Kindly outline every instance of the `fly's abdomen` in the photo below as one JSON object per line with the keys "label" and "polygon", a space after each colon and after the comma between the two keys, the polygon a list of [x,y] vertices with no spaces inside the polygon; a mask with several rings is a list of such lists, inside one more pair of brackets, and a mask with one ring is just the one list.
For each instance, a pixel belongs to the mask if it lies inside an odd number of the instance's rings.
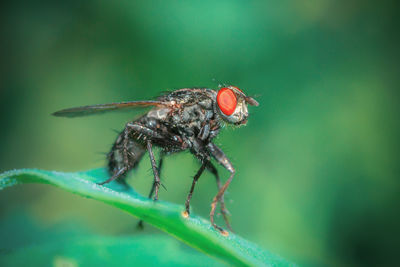
{"label": "fly's abdomen", "polygon": [[123,168],[126,168],[125,173],[132,169],[136,167],[146,150],[143,144],[138,143],[134,139],[129,136],[125,136],[123,131],[117,138],[112,148],[107,157],[108,161],[108,165],[110,174],[113,175]]}

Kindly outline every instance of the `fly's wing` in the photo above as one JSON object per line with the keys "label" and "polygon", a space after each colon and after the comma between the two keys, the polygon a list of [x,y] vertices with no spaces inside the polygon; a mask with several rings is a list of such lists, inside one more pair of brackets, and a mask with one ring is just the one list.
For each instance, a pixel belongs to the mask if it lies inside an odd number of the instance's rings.
{"label": "fly's wing", "polygon": [[131,101],[127,102],[111,103],[105,104],[91,105],[65,109],[58,111],[52,114],[53,115],[59,117],[69,117],[69,118],[86,116],[103,113],[115,110],[130,109],[139,107],[158,106],[169,106],[169,102],[157,101]]}

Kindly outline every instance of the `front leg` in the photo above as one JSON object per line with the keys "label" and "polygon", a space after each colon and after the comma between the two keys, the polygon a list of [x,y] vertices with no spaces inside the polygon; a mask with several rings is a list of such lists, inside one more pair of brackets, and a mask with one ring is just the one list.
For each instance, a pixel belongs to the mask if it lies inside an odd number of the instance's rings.
{"label": "front leg", "polygon": [[229,178],[225,183],[219,190],[217,194],[214,198],[211,205],[210,218],[211,224],[224,235],[228,235],[228,232],[227,232],[217,225],[215,224],[214,220],[214,216],[217,203],[220,201],[233,178],[235,173],[235,170],[233,166],[222,150],[212,143],[210,143],[206,146],[208,151],[217,161],[219,163],[227,169],[231,174]]}
{"label": "front leg", "polygon": [[[229,211],[226,209],[224,199],[224,195],[222,195],[220,199],[220,210],[226,224],[229,230],[233,232],[233,231],[230,224],[228,216],[229,215]],[[207,169],[215,176],[218,188],[219,191],[222,187],[218,172],[218,171],[214,165],[210,162],[209,163],[207,166]]]}

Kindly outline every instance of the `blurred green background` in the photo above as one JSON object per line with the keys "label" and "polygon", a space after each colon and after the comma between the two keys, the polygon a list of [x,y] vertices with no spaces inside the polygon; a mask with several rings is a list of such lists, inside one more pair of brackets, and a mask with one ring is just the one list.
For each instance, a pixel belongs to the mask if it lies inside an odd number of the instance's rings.
{"label": "blurred green background", "polygon": [[[105,166],[105,155],[117,135],[112,129],[121,130],[127,121],[138,116],[138,112],[119,113],[72,120],[52,117],[49,113],[71,106],[153,98],[162,91],[194,86],[217,87],[213,79],[233,84],[251,95],[258,95],[259,108],[252,107],[248,125],[236,130],[226,129],[216,141],[236,165],[237,174],[226,196],[234,230],[240,235],[299,264],[310,265],[373,265],[388,264],[398,256],[400,187],[399,176],[399,48],[395,19],[398,8],[395,1],[327,0],[301,1],[3,1],[0,10],[1,32],[0,131],[0,170],[29,167],[65,171],[77,171]],[[46,228],[69,220],[84,225],[94,233],[105,235],[141,234],[135,228],[136,219],[109,206],[79,197],[45,185],[29,185],[0,191],[0,219],[4,220],[16,213],[22,213]],[[198,164],[188,152],[166,158],[162,176],[168,191],[162,190],[159,197],[163,200],[183,204]],[[208,173],[200,179],[191,206],[196,213],[208,217],[210,202],[216,191],[215,179]],[[128,182],[143,194],[147,194],[152,182],[149,161],[145,158]],[[147,226],[143,233],[157,233],[157,229]],[[228,177],[228,173],[219,167],[223,177]]]}

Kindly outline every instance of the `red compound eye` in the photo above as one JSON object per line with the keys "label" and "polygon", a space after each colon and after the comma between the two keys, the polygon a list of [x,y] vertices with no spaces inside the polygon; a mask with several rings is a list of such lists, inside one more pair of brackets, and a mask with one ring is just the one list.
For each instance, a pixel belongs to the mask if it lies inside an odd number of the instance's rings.
{"label": "red compound eye", "polygon": [[232,115],[236,108],[237,102],[236,96],[234,92],[231,89],[227,88],[221,88],[218,93],[217,96],[217,102],[220,109],[224,114],[228,116]]}

